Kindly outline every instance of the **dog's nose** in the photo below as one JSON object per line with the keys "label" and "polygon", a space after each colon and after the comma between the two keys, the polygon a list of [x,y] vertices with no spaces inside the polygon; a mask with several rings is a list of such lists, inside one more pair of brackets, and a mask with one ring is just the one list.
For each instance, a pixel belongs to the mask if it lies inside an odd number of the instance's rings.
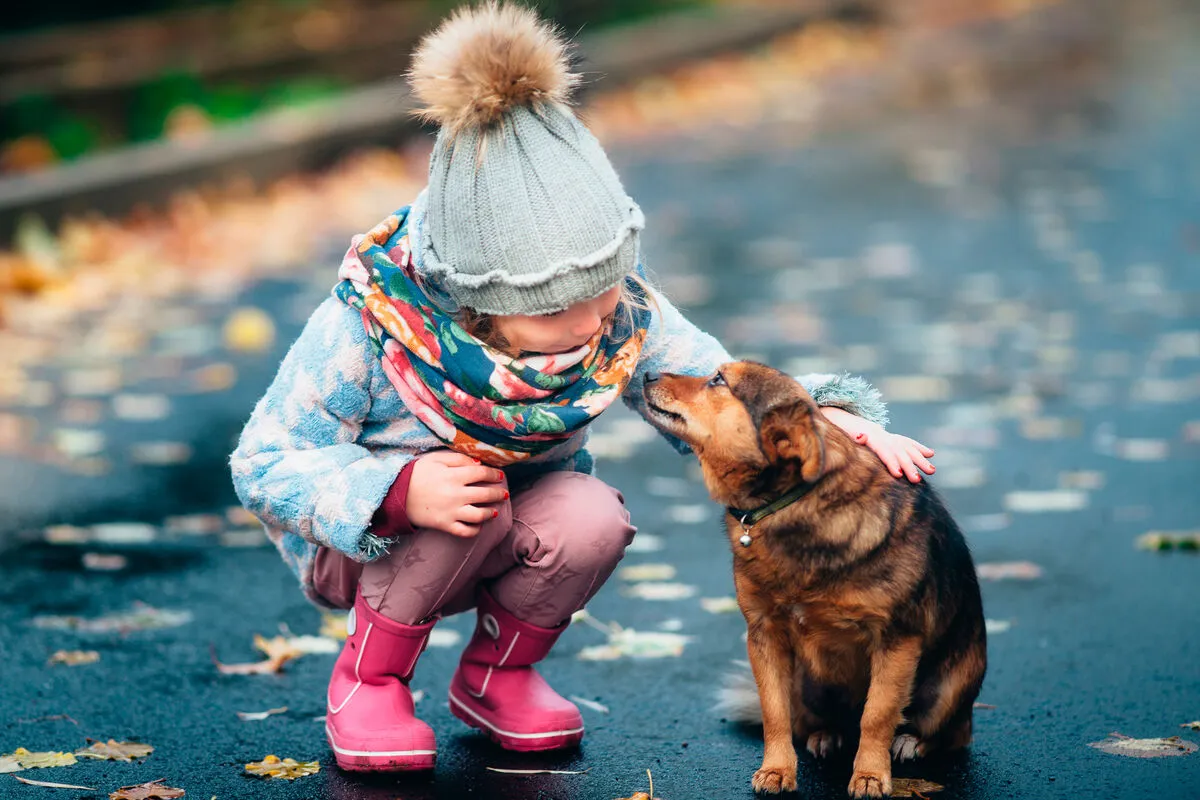
{"label": "dog's nose", "polygon": [[649,372],[645,375],[644,382],[647,386],[648,385],[658,381],[660,377],[659,373]]}

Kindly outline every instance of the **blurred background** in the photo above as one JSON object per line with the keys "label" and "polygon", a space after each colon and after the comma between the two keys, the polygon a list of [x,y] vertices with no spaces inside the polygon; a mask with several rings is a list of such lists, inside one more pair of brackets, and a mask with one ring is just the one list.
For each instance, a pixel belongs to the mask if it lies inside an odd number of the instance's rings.
{"label": "blurred background", "polygon": [[[878,386],[891,407],[891,429],[937,448],[935,483],[967,532],[984,582],[992,661],[969,757],[912,768],[952,797],[1055,796],[1083,791],[1126,797],[1194,797],[1200,774],[1186,725],[1200,718],[1200,520],[1200,368],[1200,108],[1190,100],[1200,80],[1200,9],[1187,0],[564,0],[534,4],[578,39],[577,59],[587,81],[577,104],[648,216],[643,258],[667,295],[736,354],[799,372],[854,372]],[[145,763],[89,762],[36,775],[110,790],[166,774],[169,785],[234,798],[255,790],[240,765],[272,753],[322,761],[321,774],[271,788],[280,797],[622,797],[644,788],[647,768],[662,799],[745,796],[762,741],[706,711],[724,668],[743,654],[724,537],[690,460],[677,458],[636,416],[616,408],[593,427],[599,475],[623,491],[642,533],[625,563],[647,569],[614,579],[588,608],[600,625],[574,625],[546,667],[556,687],[591,700],[584,751],[547,763],[498,752],[456,729],[442,700],[466,617],[445,621],[448,640],[425,656],[422,711],[444,742],[438,776],[408,785],[338,775],[316,724],[333,655],[311,651],[278,674],[229,678],[213,669],[210,643],[228,660],[253,660],[252,636],[280,629],[334,639],[232,492],[226,463],[241,427],[309,313],[329,292],[348,239],[412,199],[424,183],[431,133],[414,123],[403,75],[413,44],[457,4],[422,0],[141,1],[103,4],[24,4],[5,13],[0,32],[0,649],[10,690],[0,694],[0,750],[69,750],[89,737],[147,740],[158,749]],[[846,766],[804,763],[805,796],[843,797]],[[1087,747],[1118,731],[1163,761]],[[486,766],[587,770],[586,775],[512,778]],[[59,651],[96,653],[86,664],[46,666]],[[142,689],[101,698],[93,687],[119,680]],[[252,724],[233,714],[262,708],[292,709]],[[613,625],[651,636],[642,649],[615,635]],[[28,788],[0,773],[0,798]]]}

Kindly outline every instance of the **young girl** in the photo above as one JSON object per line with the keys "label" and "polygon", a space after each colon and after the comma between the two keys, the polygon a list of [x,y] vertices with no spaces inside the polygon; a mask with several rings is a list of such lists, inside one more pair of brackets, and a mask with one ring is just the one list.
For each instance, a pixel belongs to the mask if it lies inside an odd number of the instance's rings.
{"label": "young girl", "polygon": [[[546,750],[578,744],[584,731],[580,713],[533,669],[612,572],[635,533],[619,492],[591,476],[592,461],[585,448],[588,424],[618,398],[641,412],[644,375],[656,372],[707,374],[731,357],[645,282],[637,253],[643,214],[625,192],[599,144],[565,105],[577,77],[568,72],[564,41],[527,9],[493,4],[459,12],[419,45],[410,79],[428,117],[440,124],[426,188],[415,202],[352,241],[334,292],[311,317],[246,426],[231,464],[241,501],[260,519],[313,602],[350,611],[347,640],[329,682],[326,732],[339,766],[352,770],[432,769],[436,750],[433,730],[416,718],[408,683],[431,630],[440,618],[475,607],[478,622],[449,686],[452,713],[512,750]],[[877,453],[898,477],[933,472],[930,449],[883,430],[883,404],[866,383],[848,377],[810,376],[803,381],[830,419]]]}

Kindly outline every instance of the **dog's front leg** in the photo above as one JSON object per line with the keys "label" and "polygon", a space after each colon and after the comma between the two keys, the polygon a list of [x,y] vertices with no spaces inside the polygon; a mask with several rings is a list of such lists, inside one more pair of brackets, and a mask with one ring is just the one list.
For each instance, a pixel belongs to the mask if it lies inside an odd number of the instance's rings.
{"label": "dog's front leg", "polygon": [[748,617],[748,654],[757,687],[763,714],[765,748],[762,766],[753,776],[752,785],[755,792],[772,793],[795,790],[797,786],[797,756],[793,743],[791,698],[793,677],[793,655],[786,631],[775,625],[768,619]]}
{"label": "dog's front leg", "polygon": [[896,729],[902,719],[902,713],[909,703],[921,650],[921,641],[915,638],[907,638],[878,649],[871,655],[871,678],[861,724],[860,742],[854,764],[854,772],[848,788],[849,794],[855,798],[888,796],[891,792],[891,747]]}

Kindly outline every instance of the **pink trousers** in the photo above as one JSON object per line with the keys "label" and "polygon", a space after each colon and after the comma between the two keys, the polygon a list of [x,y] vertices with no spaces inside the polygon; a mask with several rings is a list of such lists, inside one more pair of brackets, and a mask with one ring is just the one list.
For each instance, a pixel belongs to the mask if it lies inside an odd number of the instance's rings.
{"label": "pink trousers", "polygon": [[482,525],[477,536],[467,539],[436,530],[419,529],[391,544],[389,555],[363,565],[330,548],[319,548],[314,566],[314,588],[334,607],[351,608],[360,582],[367,604],[388,618],[410,626],[437,614],[447,616],[474,607],[476,588],[482,583],[500,605],[521,620],[543,627],[555,627],[585,605],[613,572],[636,532],[620,493],[594,477],[574,472],[552,472],[515,491],[509,500],[497,505],[498,517]]}

